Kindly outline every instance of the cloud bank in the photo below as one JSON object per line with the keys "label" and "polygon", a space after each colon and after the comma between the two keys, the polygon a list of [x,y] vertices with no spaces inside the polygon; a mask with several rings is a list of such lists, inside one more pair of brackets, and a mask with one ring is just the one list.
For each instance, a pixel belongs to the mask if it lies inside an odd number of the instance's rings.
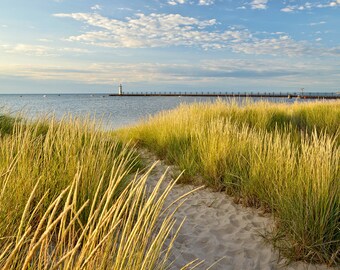
{"label": "cloud bank", "polygon": [[230,85],[239,84],[243,79],[256,85],[268,85],[272,84],[277,86],[294,87],[301,85],[305,87],[326,86],[340,84],[339,67],[336,63],[328,64],[323,64],[317,61],[299,61],[292,63],[284,59],[277,60],[261,59],[252,61],[241,59],[221,59],[219,60],[204,60],[191,64],[167,64],[154,62],[129,64],[125,63],[117,63],[113,64],[105,63],[94,63],[90,65],[69,64],[61,66],[55,65],[0,65],[0,76],[6,77],[15,76],[34,80],[71,81],[78,83],[105,85],[111,85],[115,82],[134,83],[171,83],[175,82],[190,85],[196,85],[223,84],[226,89],[230,89]]}
{"label": "cloud bank", "polygon": [[[132,17],[128,17],[122,20],[105,17],[97,13],[60,13],[54,15],[55,17],[72,19],[80,22],[91,29],[81,34],[67,37],[64,39],[71,42],[80,42],[85,44],[111,48],[149,48],[179,46],[194,47],[207,50],[226,49],[236,53],[260,55],[284,55],[288,56],[333,54],[338,55],[333,48],[324,48],[314,47],[306,41],[297,41],[286,34],[280,33],[266,37],[261,37],[245,28],[241,28],[229,27],[225,30],[221,29],[219,24],[216,19],[202,20],[177,14],[162,14],[152,13],[148,15],[141,13],[136,14]],[[255,5],[261,5],[265,2],[256,1]]]}

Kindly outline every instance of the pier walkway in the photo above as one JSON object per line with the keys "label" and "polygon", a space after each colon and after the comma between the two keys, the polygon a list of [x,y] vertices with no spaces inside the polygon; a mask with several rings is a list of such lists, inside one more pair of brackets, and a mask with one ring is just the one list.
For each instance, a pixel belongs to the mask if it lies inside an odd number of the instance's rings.
{"label": "pier walkway", "polygon": [[181,96],[186,97],[244,97],[267,98],[287,98],[316,99],[340,99],[340,93],[325,93],[317,92],[319,93],[311,92],[301,93],[293,92],[295,93],[271,92],[227,92],[212,92],[208,93],[200,92],[137,92],[133,93],[110,94],[109,96],[140,97],[163,97],[161,96],[168,97],[177,97]]}

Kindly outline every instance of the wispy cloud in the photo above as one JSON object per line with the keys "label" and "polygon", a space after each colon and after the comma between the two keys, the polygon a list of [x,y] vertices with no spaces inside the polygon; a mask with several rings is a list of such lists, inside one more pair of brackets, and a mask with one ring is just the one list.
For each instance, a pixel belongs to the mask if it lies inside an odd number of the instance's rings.
{"label": "wispy cloud", "polygon": [[[61,55],[65,53],[89,53],[89,51],[85,49],[77,48],[62,47],[62,48],[51,47],[42,45],[22,44],[0,44],[0,48],[2,48],[5,53],[14,54],[21,54],[31,56],[37,56],[46,57],[57,56]],[[44,42],[49,42],[49,40],[45,40]]]}
{"label": "wispy cloud", "polygon": [[19,44],[2,44],[1,46],[0,44],[0,48],[2,48],[4,52],[8,53],[17,54],[23,54],[33,56],[52,56],[57,55],[54,50],[46,46],[39,45]]}
{"label": "wispy cloud", "polygon": [[331,1],[326,3],[314,2],[305,2],[304,4],[296,5],[288,5],[285,7],[281,9],[281,11],[291,13],[289,12],[293,12],[309,10],[316,8],[323,8],[336,7],[340,6],[340,0],[335,0],[337,1]]}
{"label": "wispy cloud", "polygon": [[213,0],[199,0],[199,3],[197,4],[202,5],[208,5],[206,6],[210,5],[213,5],[215,1]]}
{"label": "wispy cloud", "polygon": [[183,0],[169,0],[166,2],[170,5],[174,5],[172,6],[183,4],[188,4],[192,5],[197,4],[201,6],[206,6],[213,5],[215,2],[215,0],[198,0],[197,2],[193,1]]}
{"label": "wispy cloud", "polygon": [[184,4],[188,1],[184,0],[170,0],[167,2],[169,5],[173,5]]}
{"label": "wispy cloud", "polygon": [[287,6],[283,8],[280,10],[283,12],[289,13],[292,12],[294,12],[295,9],[297,9],[293,6]]}
{"label": "wispy cloud", "polygon": [[54,16],[62,18],[71,18],[78,21],[81,21],[88,25],[101,29],[87,32],[80,35],[67,38],[70,41],[79,41],[100,46],[116,48],[132,48],[155,47],[178,46],[193,46],[205,48],[219,48],[224,47],[226,43],[237,42],[247,39],[250,34],[246,31],[241,31],[237,30],[233,31],[228,30],[220,32],[208,30],[216,25],[216,19],[206,20],[199,20],[195,18],[182,16],[178,14],[157,14],[153,13],[149,15],[139,14],[132,18],[126,18],[126,20],[109,19],[98,14],[80,13],[73,13],[71,14],[55,14]]}
{"label": "wispy cloud", "polygon": [[88,65],[74,65],[70,64],[61,66],[45,65],[0,65],[0,76],[10,76],[15,73],[17,76],[37,80],[52,80],[73,81],[78,83],[112,85],[113,82],[137,83],[152,82],[159,82],[172,83],[174,80],[186,84],[190,84],[218,82],[224,82],[227,78],[229,83],[239,83],[240,79],[244,79],[255,84],[274,82],[278,85],[284,85],[288,87],[301,85],[306,86],[334,84],[340,83],[339,71],[339,66],[333,63],[321,63],[317,61],[305,61],[292,63],[284,59],[271,60],[267,59],[247,60],[241,59],[221,59],[219,60],[205,60],[190,64],[181,64],[141,63],[130,64],[122,63],[111,64],[103,63],[96,63]]}
{"label": "wispy cloud", "polygon": [[290,37],[286,35],[280,35],[279,37],[273,38],[267,38],[261,39],[257,38],[253,38],[251,42],[243,43],[232,46],[233,51],[247,54],[251,54],[258,55],[265,54],[276,55],[274,56],[285,54],[289,56],[293,56],[307,54],[311,53],[307,43],[305,42],[299,42],[295,41]]}
{"label": "wispy cloud", "polygon": [[252,9],[266,9],[267,7],[268,0],[253,0],[250,4]]}
{"label": "wispy cloud", "polygon": [[314,22],[309,24],[310,26],[314,26],[326,24],[326,22],[325,21],[322,21],[318,22]]}
{"label": "wispy cloud", "polygon": [[102,6],[98,4],[95,5],[90,8],[93,10],[101,10],[102,8]]}
{"label": "wispy cloud", "polygon": [[317,7],[322,8],[329,7],[333,7],[340,6],[340,0],[334,0],[336,1],[332,1],[326,4],[318,4]]}
{"label": "wispy cloud", "polygon": [[38,41],[46,43],[52,42],[54,40],[46,38],[45,38],[42,38],[38,39]]}

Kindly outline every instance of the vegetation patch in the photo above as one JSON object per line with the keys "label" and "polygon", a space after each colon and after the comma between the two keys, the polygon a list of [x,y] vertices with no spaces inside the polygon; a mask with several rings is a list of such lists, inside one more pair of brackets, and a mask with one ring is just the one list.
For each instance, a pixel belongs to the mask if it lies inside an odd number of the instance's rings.
{"label": "vegetation patch", "polygon": [[164,213],[163,205],[173,183],[164,190],[160,191],[160,183],[151,191],[146,192],[146,182],[150,171],[133,176],[140,163],[133,148],[118,142],[107,133],[101,131],[91,122],[83,122],[68,117],[58,122],[52,119],[32,123],[2,115],[0,121],[0,269],[164,269],[169,262],[167,261],[171,243],[166,249],[162,245],[172,232],[175,221],[171,212]]}
{"label": "vegetation patch", "polygon": [[218,101],[214,103],[200,103],[181,106],[174,110],[163,112],[133,127],[120,130],[116,134],[124,140],[131,140],[151,150],[186,171],[187,178],[195,183],[195,175],[202,175],[206,185],[220,190],[225,189],[228,193],[242,198],[247,204],[264,207],[272,212],[276,219],[277,228],[272,233],[271,238],[276,246],[290,259],[339,265],[340,261],[340,165],[340,105],[339,101],[281,104],[264,102],[239,104],[235,102]]}

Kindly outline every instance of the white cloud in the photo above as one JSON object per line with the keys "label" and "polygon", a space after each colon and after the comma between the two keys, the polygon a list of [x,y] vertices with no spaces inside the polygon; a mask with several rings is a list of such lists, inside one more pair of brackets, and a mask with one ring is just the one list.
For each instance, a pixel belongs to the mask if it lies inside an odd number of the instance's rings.
{"label": "white cloud", "polygon": [[0,44],[0,48],[2,48],[5,53],[14,54],[21,54],[31,56],[38,56],[45,57],[58,56],[65,53],[89,53],[89,51],[85,49],[77,48],[68,48],[70,47],[60,48],[50,47],[41,45],[21,44]]}
{"label": "white cloud", "polygon": [[296,42],[290,37],[286,35],[281,35],[278,38],[262,39],[255,38],[250,42],[239,44],[232,46],[233,51],[236,52],[248,54],[252,54],[259,55],[263,54],[280,55],[285,54],[289,56],[303,55],[310,52],[308,46],[305,42]]}
{"label": "white cloud", "polygon": [[281,9],[282,12],[290,12],[299,11],[310,10],[316,8],[323,8],[336,7],[340,6],[340,0],[335,0],[337,1],[332,1],[327,3],[313,2],[315,3],[309,2],[307,2],[301,5],[289,5]]}
{"label": "white cloud", "polygon": [[202,5],[213,5],[214,4],[214,0],[199,0],[199,3],[197,4]]}
{"label": "white cloud", "polygon": [[90,8],[93,10],[101,10],[102,8],[102,6],[98,4],[95,5]]}
{"label": "white cloud", "polygon": [[194,46],[204,48],[220,48],[224,47],[229,43],[239,42],[250,37],[247,30],[221,31],[223,32],[212,31],[209,29],[217,24],[215,19],[207,20],[200,20],[190,17],[185,17],[178,14],[157,14],[153,13],[149,15],[139,14],[132,18],[127,18],[123,20],[109,19],[98,14],[80,13],[74,13],[70,14],[55,14],[54,16],[62,18],[70,18],[79,21],[98,29],[79,35],[66,38],[70,41],[79,41],[90,44],[107,47],[117,48],[121,47],[128,48],[158,47],[177,46]]}
{"label": "white cloud", "polygon": [[315,22],[308,24],[311,26],[315,26],[325,24],[327,23],[325,21],[321,21],[319,22]]}
{"label": "white cloud", "polygon": [[340,56],[340,46],[336,47],[328,48],[327,50],[323,50],[323,55],[328,56]]}
{"label": "white cloud", "polygon": [[297,6],[299,5],[290,5],[285,7],[280,10],[283,12],[293,12],[297,11],[310,10],[313,6],[308,2],[303,5]]}
{"label": "white cloud", "polygon": [[41,38],[39,39],[38,40],[38,41],[46,43],[52,42],[53,40],[45,38]]}
{"label": "white cloud", "polygon": [[185,65],[170,65],[155,63],[139,63],[135,64],[119,63],[112,64],[104,63],[95,63],[87,65],[83,65],[78,63],[79,64],[63,64],[62,66],[56,65],[44,65],[40,64],[24,65],[21,64],[17,65],[0,65],[0,75],[12,76],[14,73],[17,76],[29,78],[37,80],[55,80],[70,81],[93,84],[92,83],[108,85],[114,81],[135,82],[143,82],[148,81],[152,82],[157,81],[168,81],[173,80],[174,76],[169,70],[175,70],[178,68],[185,69]]}
{"label": "white cloud", "polygon": [[198,2],[185,0],[169,0],[166,2],[170,5],[174,5],[173,6],[181,4],[191,4],[189,5],[197,4],[202,6],[206,6],[213,5],[215,2],[215,0],[198,0]]}
{"label": "white cloud", "polygon": [[186,0],[169,0],[168,3],[169,5],[173,5],[184,4],[186,3]]}
{"label": "white cloud", "polygon": [[117,10],[124,11],[133,11],[133,9],[125,7],[119,7],[121,8],[117,8]]}
{"label": "white cloud", "polygon": [[326,4],[319,4],[316,6],[320,8],[331,7],[335,7],[340,6],[340,0],[335,0],[337,1],[332,1]]}
{"label": "white cloud", "polygon": [[250,4],[252,9],[266,9],[267,7],[268,0],[253,0]]}
{"label": "white cloud", "polygon": [[282,12],[292,12],[296,9],[295,8],[291,6],[287,6],[287,7],[281,9]]}
{"label": "white cloud", "polygon": [[51,56],[56,55],[55,52],[48,47],[39,45],[19,44],[10,45],[8,44],[2,44],[0,47],[3,48],[4,52],[9,53],[17,54],[21,54],[37,56]]}
{"label": "white cloud", "polygon": [[216,30],[217,22],[215,19],[207,20],[199,20],[195,18],[182,16],[178,14],[157,14],[153,13],[148,15],[141,14],[137,14],[132,18],[128,18],[120,20],[104,17],[96,13],[73,13],[69,14],[55,14],[54,16],[62,18],[71,18],[75,20],[83,22],[87,27],[93,28],[79,35],[67,37],[66,40],[73,42],[79,42],[91,45],[113,48],[145,48],[177,46],[198,47],[206,50],[211,49],[228,49],[234,52],[238,53],[258,55],[286,55],[290,56],[307,55],[320,55],[327,53],[337,55],[337,50],[333,50],[325,48],[321,49],[313,46],[307,42],[301,41],[296,41],[286,34],[282,33],[268,34],[270,38],[257,37],[261,34],[251,33],[249,30],[240,28],[230,28],[227,30]]}

